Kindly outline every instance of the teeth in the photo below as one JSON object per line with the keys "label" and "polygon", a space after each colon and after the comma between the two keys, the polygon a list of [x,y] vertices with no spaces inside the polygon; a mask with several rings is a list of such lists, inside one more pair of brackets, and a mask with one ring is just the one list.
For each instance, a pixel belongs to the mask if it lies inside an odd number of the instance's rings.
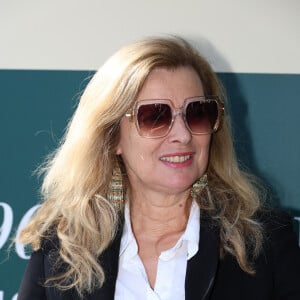
{"label": "teeth", "polygon": [[183,156],[176,156],[164,157],[160,158],[160,160],[173,163],[182,163],[186,161],[191,158],[191,155],[187,155]]}

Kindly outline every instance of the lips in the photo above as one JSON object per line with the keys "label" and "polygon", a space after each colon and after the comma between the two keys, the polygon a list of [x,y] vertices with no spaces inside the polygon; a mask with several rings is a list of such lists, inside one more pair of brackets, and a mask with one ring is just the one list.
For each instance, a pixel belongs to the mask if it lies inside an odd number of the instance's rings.
{"label": "lips", "polygon": [[160,158],[161,161],[163,161],[171,163],[183,163],[191,159],[192,157],[192,155],[176,155],[172,156],[165,156]]}

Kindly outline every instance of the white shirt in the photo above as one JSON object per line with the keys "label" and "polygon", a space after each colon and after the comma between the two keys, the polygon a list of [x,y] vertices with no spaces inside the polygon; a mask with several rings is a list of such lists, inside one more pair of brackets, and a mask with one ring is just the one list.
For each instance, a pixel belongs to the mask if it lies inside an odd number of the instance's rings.
{"label": "white shirt", "polygon": [[187,261],[197,253],[200,238],[199,234],[200,230],[200,207],[193,201],[186,230],[173,247],[160,253],[158,261],[157,274],[154,289],[151,288],[142,262],[138,254],[138,248],[137,243],[132,231],[130,219],[129,205],[125,204],[125,222],[121,241],[119,257],[119,267],[114,300],[181,300],[185,299],[185,278],[187,265]]}

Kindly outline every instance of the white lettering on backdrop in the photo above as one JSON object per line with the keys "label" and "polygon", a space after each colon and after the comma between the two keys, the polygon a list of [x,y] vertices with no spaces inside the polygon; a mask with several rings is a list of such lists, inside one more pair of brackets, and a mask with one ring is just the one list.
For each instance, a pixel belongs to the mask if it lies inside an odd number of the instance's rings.
{"label": "white lettering on backdrop", "polygon": [[[0,208],[2,208],[3,212],[3,219],[2,223],[0,227],[0,250],[4,246],[9,239],[10,234],[11,234],[13,223],[13,211],[9,204],[2,202],[0,202]],[[33,214],[39,206],[40,205],[35,205],[26,212],[22,218],[18,226],[17,231],[17,235],[18,235],[28,222]],[[15,245],[16,249],[16,252],[20,258],[25,259],[29,259],[30,256],[25,254],[25,249],[24,245],[18,242],[17,241]]]}
{"label": "white lettering on backdrop", "polygon": [[[0,300],[4,300],[4,292],[2,291],[0,291]],[[15,294],[12,298],[12,300],[17,300],[17,298],[18,294]]]}
{"label": "white lettering on backdrop", "polygon": [[298,223],[298,228],[299,234],[298,238],[299,248],[300,246],[300,217],[299,216],[294,218]]}
{"label": "white lettering on backdrop", "polygon": [[6,203],[2,202],[0,202],[0,207],[2,207],[3,211],[3,221],[0,228],[0,249],[3,247],[7,240],[11,231],[13,223],[13,211],[11,207]]}

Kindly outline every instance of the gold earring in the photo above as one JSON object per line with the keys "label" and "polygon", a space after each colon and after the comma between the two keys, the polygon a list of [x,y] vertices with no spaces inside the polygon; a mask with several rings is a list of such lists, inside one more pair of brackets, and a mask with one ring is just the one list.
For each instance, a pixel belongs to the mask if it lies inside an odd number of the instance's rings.
{"label": "gold earring", "polygon": [[117,165],[118,166],[114,168],[112,177],[107,195],[107,199],[111,202],[116,209],[118,211],[119,211],[123,208],[124,200],[124,194],[123,181],[120,167]]}
{"label": "gold earring", "polygon": [[192,188],[190,192],[190,194],[193,200],[195,200],[199,199],[199,197],[203,189],[208,185],[208,181],[207,174],[205,174],[200,178],[198,178],[192,186]]}

